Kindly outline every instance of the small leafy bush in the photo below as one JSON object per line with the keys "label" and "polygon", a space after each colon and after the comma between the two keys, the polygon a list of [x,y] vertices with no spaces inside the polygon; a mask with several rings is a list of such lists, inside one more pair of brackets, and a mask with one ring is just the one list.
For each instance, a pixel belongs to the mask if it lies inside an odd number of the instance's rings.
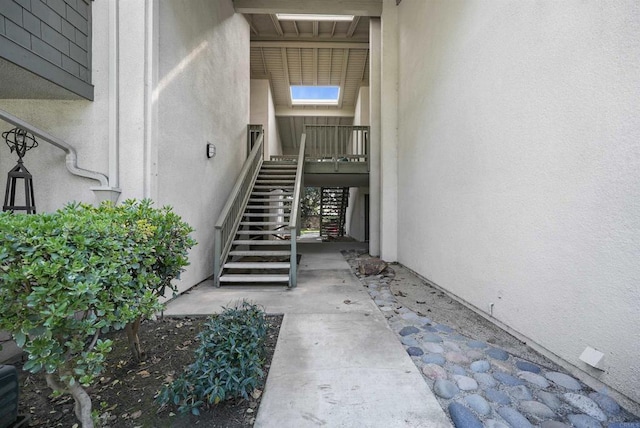
{"label": "small leafy bush", "polygon": [[186,252],[195,243],[187,236],[192,229],[168,208],[153,209],[150,201],[127,201],[118,207],[107,203],[97,207],[81,204],[71,204],[56,212],[33,215],[0,213],[0,308],[0,329],[12,332],[15,342],[27,353],[28,359],[23,368],[34,373],[44,370],[48,385],[56,392],[72,394],[76,402],[76,415],[84,427],[92,426],[90,397],[82,387],[90,385],[102,370],[106,356],[112,349],[112,340],[100,340],[100,333],[122,329],[159,310],[158,294],[187,263]]}
{"label": "small leafy bush", "polygon": [[257,306],[244,301],[233,308],[224,308],[222,313],[205,323],[205,329],[197,336],[200,344],[195,353],[195,362],[188,367],[183,374],[169,385],[165,385],[156,399],[162,405],[170,403],[178,406],[178,410],[183,413],[190,411],[195,415],[199,415],[201,407],[216,404],[226,399],[241,397],[248,399],[249,394],[260,384],[264,376],[263,367],[265,355],[265,340],[267,325],[263,310]]}

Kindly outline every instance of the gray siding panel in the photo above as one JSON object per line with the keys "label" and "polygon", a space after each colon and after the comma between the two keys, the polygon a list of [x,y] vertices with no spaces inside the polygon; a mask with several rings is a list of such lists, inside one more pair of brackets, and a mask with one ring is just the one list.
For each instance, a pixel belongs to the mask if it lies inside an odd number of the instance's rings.
{"label": "gray siding panel", "polygon": [[41,21],[35,16],[28,11],[23,9],[23,28],[30,32],[32,34],[40,38],[41,38]]}
{"label": "gray siding panel", "polygon": [[45,42],[53,47],[62,53],[68,55],[69,53],[69,40],[61,34],[62,33],[57,32],[47,25],[43,23],[42,26],[42,38]]}
{"label": "gray siding panel", "polygon": [[61,17],[54,10],[50,8],[46,5],[40,0],[32,0],[32,13],[57,31],[61,31]]}
{"label": "gray siding panel", "polygon": [[31,37],[29,33],[25,30],[9,20],[5,20],[5,33],[8,38],[23,46],[28,49],[31,47]]}
{"label": "gray siding panel", "polygon": [[15,3],[11,0],[3,0],[6,2],[2,6],[1,13],[7,18],[12,21],[17,25],[22,26],[22,12],[23,8],[19,5]]}
{"label": "gray siding panel", "polygon": [[[91,2],[87,0],[0,0],[0,46],[6,47],[9,51],[0,50],[0,57],[10,61],[85,98],[93,99],[93,88],[90,84],[91,72],[89,68],[91,64]],[[43,68],[43,62],[51,64]],[[52,67],[58,67],[58,71],[54,72]],[[28,68],[38,65],[38,69]]]}

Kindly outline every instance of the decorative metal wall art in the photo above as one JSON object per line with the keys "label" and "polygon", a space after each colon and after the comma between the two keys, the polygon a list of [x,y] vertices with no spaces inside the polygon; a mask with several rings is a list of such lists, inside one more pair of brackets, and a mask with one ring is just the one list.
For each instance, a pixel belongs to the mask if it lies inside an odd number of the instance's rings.
{"label": "decorative metal wall art", "polygon": [[[14,128],[1,134],[13,154],[14,150],[18,156],[18,160],[16,165],[8,174],[4,202],[3,211],[24,211],[29,214],[35,214],[36,210],[34,197],[33,182],[33,178],[23,163],[23,159],[27,151],[38,146],[38,144],[34,136],[23,129],[19,128]],[[16,205],[16,192],[18,180],[24,180],[24,205]]]}

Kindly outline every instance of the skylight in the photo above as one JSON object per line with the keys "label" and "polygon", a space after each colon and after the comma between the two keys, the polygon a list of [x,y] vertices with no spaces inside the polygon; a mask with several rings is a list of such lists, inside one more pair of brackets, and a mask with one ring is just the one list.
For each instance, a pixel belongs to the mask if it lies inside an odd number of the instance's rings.
{"label": "skylight", "polygon": [[353,15],[335,15],[313,14],[287,14],[279,13],[275,15],[277,16],[278,20],[285,21],[352,21],[354,17]]}
{"label": "skylight", "polygon": [[340,86],[314,86],[292,85],[290,90],[292,103],[294,105],[338,105],[338,101],[340,92]]}

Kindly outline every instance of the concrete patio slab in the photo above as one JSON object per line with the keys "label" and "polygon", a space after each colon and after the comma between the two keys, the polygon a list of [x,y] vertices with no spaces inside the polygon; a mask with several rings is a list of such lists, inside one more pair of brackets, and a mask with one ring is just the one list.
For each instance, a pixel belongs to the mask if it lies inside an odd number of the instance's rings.
{"label": "concrete patio slab", "polygon": [[450,422],[413,362],[389,327],[383,315],[354,275],[338,250],[351,247],[353,243],[313,244],[299,246],[302,256],[299,266],[298,287],[290,290],[284,287],[214,287],[212,281],[206,281],[168,304],[165,314],[171,316],[212,314],[237,301],[244,299],[264,306],[267,313],[283,313],[284,317],[261,404],[257,416],[255,427],[312,427],[316,426],[339,427],[451,427]]}

